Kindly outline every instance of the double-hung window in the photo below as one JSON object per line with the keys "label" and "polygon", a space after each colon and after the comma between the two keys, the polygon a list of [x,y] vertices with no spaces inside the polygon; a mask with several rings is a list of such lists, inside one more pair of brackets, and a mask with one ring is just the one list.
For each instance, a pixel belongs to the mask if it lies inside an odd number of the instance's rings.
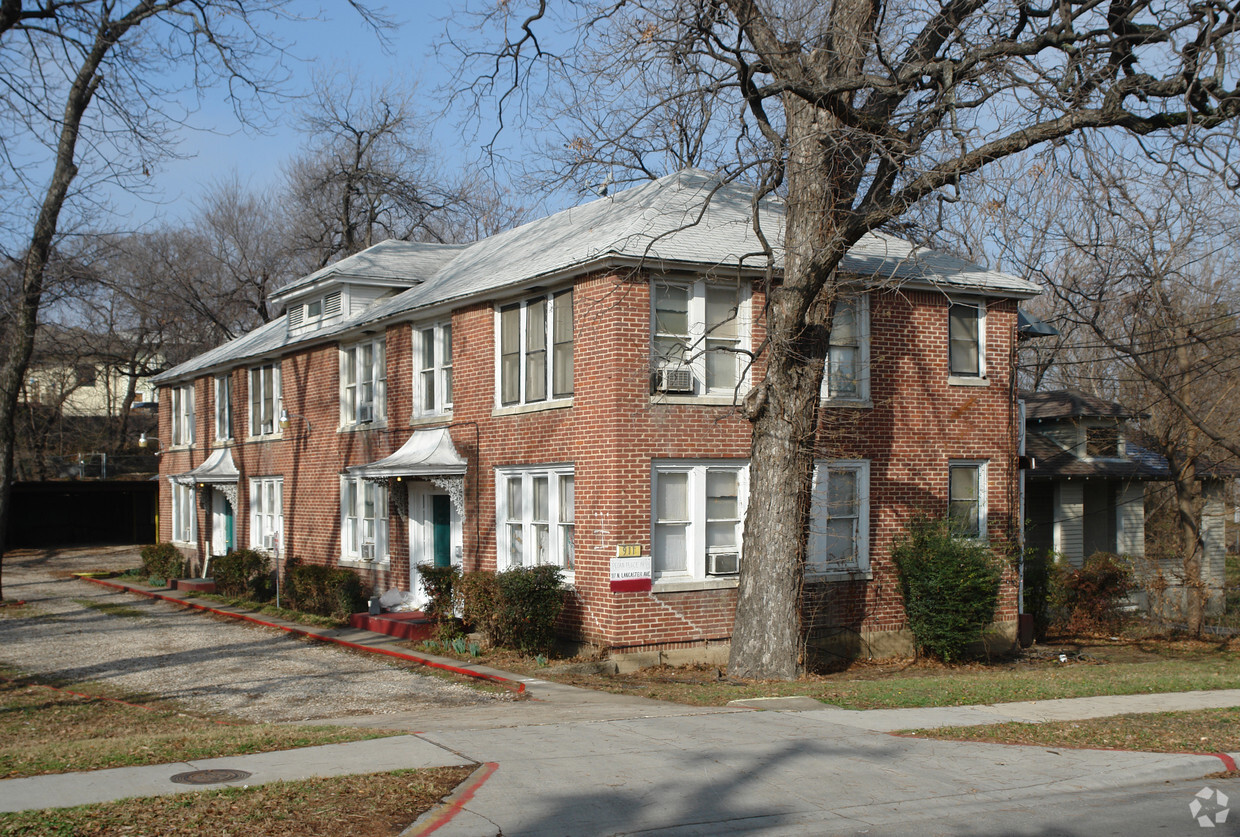
{"label": "double-hung window", "polygon": [[570,398],[573,394],[573,294],[572,289],[504,306],[498,310],[498,382],[499,404],[505,406],[541,403],[545,401]]}
{"label": "double-hung window", "polygon": [[283,542],[283,527],[282,504],[283,478],[264,477],[250,480],[250,548],[267,552],[274,552]]}
{"label": "double-hung window", "polygon": [[747,500],[747,465],[731,462],[690,462],[668,461],[656,463],[653,472],[652,568],[655,576],[703,578],[709,575],[731,575],[739,572],[744,512]]}
{"label": "double-hung window", "polygon": [[442,323],[414,330],[413,340],[414,356],[414,417],[421,417],[447,414],[452,412],[453,361],[452,352],[452,329],[450,323]]}
{"label": "double-hung window", "polygon": [[865,402],[869,400],[869,358],[870,344],[869,321],[869,295],[840,297],[836,303],[831,329],[827,363],[822,385],[822,399],[838,402]]}
{"label": "double-hung window", "polygon": [[809,535],[805,569],[807,574],[816,575],[838,572],[866,572],[869,568],[868,543],[869,521],[869,463],[864,460],[840,460],[815,463]]}
{"label": "double-hung window", "polygon": [[733,395],[742,380],[747,366],[743,352],[748,349],[748,289],[741,283],[701,280],[688,284],[657,280],[652,284],[652,361],[653,389],[660,392],[702,395]]}
{"label": "double-hung window", "polygon": [[250,368],[249,375],[250,437],[256,437],[273,435],[279,432],[278,418],[281,406],[281,392],[280,369],[278,362]]}
{"label": "double-hung window", "polygon": [[987,540],[987,462],[981,461],[952,460],[949,464],[949,519],[955,532],[961,536],[983,540]]}
{"label": "double-hung window", "polygon": [[230,373],[215,377],[215,437],[217,441],[232,440],[233,436],[232,378]]}
{"label": "double-hung window", "polygon": [[949,305],[949,373],[952,378],[978,379],[983,378],[986,374],[985,351],[985,302],[955,302]]}
{"label": "double-hung window", "polygon": [[574,567],[574,475],[571,464],[540,467],[500,468],[497,472],[497,507],[499,564],[504,567],[529,566],[552,564],[571,572]]}
{"label": "double-hung window", "polygon": [[187,485],[172,481],[172,533],[171,538],[174,542],[191,544],[196,542],[196,492],[193,485]]}
{"label": "double-hung window", "polygon": [[342,348],[340,356],[341,420],[342,427],[351,427],[386,420],[386,378],[385,337]]}
{"label": "double-hung window", "polygon": [[171,391],[171,446],[188,446],[193,444],[195,428],[195,405],[194,388],[192,383],[173,387]]}
{"label": "double-hung window", "polygon": [[341,511],[343,550],[343,559],[370,562],[385,562],[388,558],[388,495],[386,484],[358,477],[342,476],[341,493]]}

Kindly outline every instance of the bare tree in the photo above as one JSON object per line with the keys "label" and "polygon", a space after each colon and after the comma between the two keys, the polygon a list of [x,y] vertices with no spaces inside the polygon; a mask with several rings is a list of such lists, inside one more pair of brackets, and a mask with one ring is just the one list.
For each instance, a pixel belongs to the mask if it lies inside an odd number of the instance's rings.
{"label": "bare tree", "polygon": [[[1240,107],[1234,68],[1237,10],[1224,1],[1190,5],[1078,0],[1039,4],[978,0],[883,2],[879,0],[639,0],[624,3],[534,0],[491,5],[477,15],[482,44],[455,41],[473,72],[467,92],[482,106],[498,108],[501,121],[534,106],[547,85],[587,85],[604,73],[629,77],[642,70],[664,80],[685,72],[693,83],[674,80],[640,89],[664,90],[669,100],[707,91],[745,117],[729,133],[738,152],[727,173],[755,172],[758,198],[777,190],[786,198],[786,224],[778,282],[772,282],[767,299],[766,378],[745,402],[753,428],[745,548],[729,671],[739,677],[792,677],[802,665],[799,594],[804,558],[820,387],[841,258],[865,233],[901,217],[914,206],[996,161],[1091,130],[1142,136],[1149,153],[1174,153],[1177,146],[1226,167],[1232,148],[1230,129]],[[651,136],[660,109],[636,109],[626,134]],[[553,34],[557,29],[574,32],[572,44]]]}
{"label": "bare tree", "polygon": [[[14,419],[19,393],[32,352],[47,270],[66,208],[90,196],[85,187],[100,180],[133,186],[158,158],[171,153],[171,129],[182,123],[185,113],[176,109],[179,90],[169,88],[173,68],[193,67],[192,88],[223,80],[238,111],[244,113],[255,95],[269,91],[283,50],[263,28],[271,22],[289,18],[288,0],[131,0],[80,0],[62,3],[49,0],[29,9],[19,0],[5,0],[0,15],[0,157],[7,166],[1,183],[9,229],[29,229],[29,236],[12,246],[8,256],[21,264],[0,373],[0,543],[6,531],[10,503],[14,446]],[[19,134],[47,147],[47,166],[31,165],[11,142]],[[355,0],[349,3],[376,24],[381,22]]]}

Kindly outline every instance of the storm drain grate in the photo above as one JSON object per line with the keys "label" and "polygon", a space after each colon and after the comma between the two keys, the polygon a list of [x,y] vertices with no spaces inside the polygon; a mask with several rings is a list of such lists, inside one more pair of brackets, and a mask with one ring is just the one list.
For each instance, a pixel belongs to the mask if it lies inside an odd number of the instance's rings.
{"label": "storm drain grate", "polygon": [[245,771],[233,769],[207,769],[180,773],[171,777],[172,782],[181,784],[204,785],[237,781],[249,778],[252,774]]}

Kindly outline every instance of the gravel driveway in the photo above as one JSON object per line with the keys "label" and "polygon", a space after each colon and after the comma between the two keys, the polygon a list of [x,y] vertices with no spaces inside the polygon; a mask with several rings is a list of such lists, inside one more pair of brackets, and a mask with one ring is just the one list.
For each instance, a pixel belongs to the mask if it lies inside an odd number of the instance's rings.
{"label": "gravel driveway", "polygon": [[[69,577],[69,572],[133,567],[141,563],[135,548],[99,548],[69,550],[8,552],[3,563],[4,598],[26,600],[34,613],[0,619],[0,661],[30,672],[68,680],[105,683],[127,691],[164,695],[198,711],[227,714],[249,720],[276,722],[409,712],[424,708],[473,705],[497,699],[466,687],[396,667],[368,656],[288,636],[282,631],[238,622],[123,593]],[[140,612],[142,616],[111,616],[78,602],[115,603]]]}

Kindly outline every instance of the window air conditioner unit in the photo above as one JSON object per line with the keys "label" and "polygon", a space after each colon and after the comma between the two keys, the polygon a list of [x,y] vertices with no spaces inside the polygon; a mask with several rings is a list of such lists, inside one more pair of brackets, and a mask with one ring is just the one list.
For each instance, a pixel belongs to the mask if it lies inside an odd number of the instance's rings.
{"label": "window air conditioner unit", "polygon": [[735,552],[725,553],[707,553],[707,567],[706,571],[708,575],[734,575],[739,573],[739,553]]}
{"label": "window air conditioner unit", "polygon": [[363,403],[358,406],[358,415],[357,419],[358,423],[369,423],[373,421],[373,415],[374,411],[373,404],[369,403]]}
{"label": "window air conditioner unit", "polygon": [[686,366],[667,366],[654,371],[652,375],[652,388],[653,392],[678,393],[692,393],[694,380],[691,368]]}
{"label": "window air conditioner unit", "polygon": [[262,540],[262,548],[266,551],[272,551],[274,544],[274,536],[271,534],[264,534]]}
{"label": "window air conditioner unit", "polygon": [[368,561],[373,561],[375,558],[375,543],[362,543],[360,547],[360,554],[361,560]]}

